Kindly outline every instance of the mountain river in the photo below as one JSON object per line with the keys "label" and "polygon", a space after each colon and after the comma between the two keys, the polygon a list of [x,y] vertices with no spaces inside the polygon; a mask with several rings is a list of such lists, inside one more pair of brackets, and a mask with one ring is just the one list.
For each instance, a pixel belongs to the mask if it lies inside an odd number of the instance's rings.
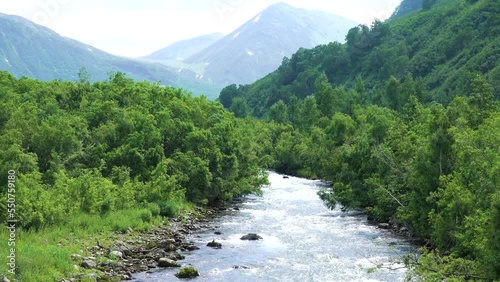
{"label": "mountain river", "polygon": [[[386,230],[382,230],[369,223],[364,215],[356,212],[343,212],[339,209],[328,210],[316,193],[326,185],[322,182],[292,177],[284,179],[282,175],[271,172],[269,176],[270,185],[263,187],[263,197],[251,196],[246,198],[238,206],[240,211],[232,211],[216,219],[213,223],[222,234],[216,236],[213,229],[202,230],[187,237],[201,249],[183,254],[187,258],[180,263],[184,265],[192,265],[200,271],[200,276],[190,281],[228,281],[232,282],[245,281],[253,282],[264,281],[404,281],[406,270],[403,265],[397,263],[403,254],[411,252],[414,248],[408,242]],[[135,277],[137,281],[145,282],[158,281],[181,281],[174,276],[178,269],[160,269],[152,273],[143,273]],[[244,241],[239,238],[249,233],[257,233],[264,239],[257,241]],[[205,245],[214,239],[222,244],[222,249],[213,249]],[[384,267],[373,270],[377,264],[383,264]]]}

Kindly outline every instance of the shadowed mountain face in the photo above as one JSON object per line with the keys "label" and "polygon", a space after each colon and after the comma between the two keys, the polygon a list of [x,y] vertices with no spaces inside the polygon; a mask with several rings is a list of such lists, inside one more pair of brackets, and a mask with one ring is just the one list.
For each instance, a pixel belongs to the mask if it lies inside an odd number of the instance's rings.
{"label": "shadowed mountain face", "polygon": [[162,64],[141,62],[136,60],[114,56],[93,47],[71,39],[63,37],[51,30],[20,17],[0,14],[0,70],[6,70],[18,77],[25,76],[43,80],[50,80],[57,79],[75,81],[78,77],[78,72],[84,66],[90,75],[92,81],[107,80],[110,72],[123,72],[129,77],[136,80],[159,81],[163,84],[182,87],[196,94],[205,94],[210,97],[215,98],[219,89],[197,78],[195,73],[188,71],[178,72]]}
{"label": "shadowed mountain face", "polygon": [[[358,24],[347,19],[327,13],[296,8],[285,3],[277,3],[264,10],[239,28],[185,60],[187,67],[196,65],[196,71],[205,78],[218,85],[251,83],[273,71],[279,66],[285,56],[290,56],[300,48],[311,48],[317,45],[335,41],[343,42],[348,30]],[[194,40],[188,43],[197,42]],[[186,42],[179,42],[181,45]],[[189,49],[193,48],[185,46]]]}

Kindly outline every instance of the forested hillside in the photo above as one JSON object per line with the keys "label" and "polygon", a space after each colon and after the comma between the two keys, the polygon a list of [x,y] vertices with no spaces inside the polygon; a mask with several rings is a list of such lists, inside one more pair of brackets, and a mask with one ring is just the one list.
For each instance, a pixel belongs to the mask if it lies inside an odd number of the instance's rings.
{"label": "forested hillside", "polygon": [[[259,167],[259,160],[255,153],[257,144],[249,136],[242,121],[237,120],[218,103],[209,101],[204,97],[193,98],[182,90],[143,82],[135,83],[119,72],[107,81],[90,84],[83,70],[77,83],[57,81],[45,82],[25,78],[17,79],[5,72],[0,73],[0,178],[6,180],[15,172],[16,181],[14,186],[1,184],[0,197],[7,200],[7,193],[15,196],[18,241],[16,278],[22,281],[52,281],[66,277],[75,272],[70,261],[71,250],[47,242],[64,240],[90,233],[89,237],[108,232],[122,232],[130,228],[136,230],[147,229],[154,218],[161,216],[174,216],[191,204],[208,205],[250,193],[259,193],[261,184],[267,181]],[[0,221],[7,221],[12,209],[7,207],[7,201],[1,201]],[[1,248],[2,257],[6,257],[7,248]],[[6,264],[1,264],[0,273],[5,273]]]}
{"label": "forested hillside", "polygon": [[[436,101],[447,105],[459,93],[471,93],[470,80],[480,72],[493,87],[495,98],[500,97],[500,70],[498,45],[500,47],[500,7],[497,0],[470,1],[462,0],[443,0],[437,2],[430,8],[386,22],[376,22],[370,27],[361,25],[350,30],[346,37],[346,45],[335,42],[308,50],[302,49],[289,58],[285,58],[279,69],[253,84],[240,86],[232,85],[221,91],[220,101],[229,109],[235,97],[244,99],[251,114],[262,117],[271,106],[280,100],[289,103],[293,95],[301,99],[314,93],[314,82],[323,71],[333,87],[350,87],[355,85],[358,78],[364,80],[370,102],[379,103],[384,89],[384,83],[392,76],[399,80],[404,80],[407,76],[418,81],[425,88],[430,89],[428,97],[422,97],[424,102]],[[233,107],[238,108],[239,98]]]}
{"label": "forested hillside", "polygon": [[500,40],[498,1],[485,0],[473,1],[437,1],[433,6],[384,23],[376,22],[370,27],[360,26],[347,33],[347,44],[332,43],[309,50],[301,50],[284,61],[279,69],[252,85],[229,86],[221,92],[220,101],[238,116],[254,115],[270,122],[266,130],[262,130],[254,137],[262,144],[268,166],[280,172],[332,181],[332,187],[319,193],[326,204],[332,208],[339,204],[348,209],[363,209],[373,220],[391,223],[425,242],[421,256],[407,259],[411,274],[415,274],[425,281],[497,281],[500,277],[500,164],[499,46]]}

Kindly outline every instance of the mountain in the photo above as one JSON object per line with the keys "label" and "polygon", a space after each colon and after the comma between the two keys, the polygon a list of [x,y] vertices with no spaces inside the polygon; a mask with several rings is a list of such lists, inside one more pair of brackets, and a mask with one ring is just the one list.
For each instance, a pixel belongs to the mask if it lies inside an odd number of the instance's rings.
{"label": "mountain", "polygon": [[213,33],[211,34],[205,35],[197,37],[190,39],[183,40],[172,44],[166,47],[154,52],[147,56],[142,57],[143,59],[154,60],[183,60],[201,51],[223,37],[225,35],[222,33]]}
{"label": "mountain", "polygon": [[333,88],[354,87],[361,80],[368,93],[367,99],[383,102],[386,89],[386,82],[392,77],[399,81],[412,80],[418,81],[420,92],[425,91],[428,97],[422,97],[424,102],[436,101],[446,105],[459,93],[474,93],[472,82],[478,74],[482,75],[493,88],[493,93],[496,98],[500,98],[500,64],[498,47],[500,43],[500,7],[497,0],[480,0],[476,1],[462,0],[441,0],[426,8],[385,22],[376,22],[371,26],[358,26],[348,31],[346,44],[333,43],[318,46],[310,50],[301,49],[289,59],[285,60],[278,69],[255,83],[238,87],[231,85],[221,92],[220,99],[226,107],[230,108],[234,100],[240,106],[242,98],[254,115],[261,116],[265,115],[271,106],[280,100],[289,104],[292,95],[302,99],[315,93],[315,82],[324,72]]}
{"label": "mountain", "polygon": [[250,83],[264,76],[277,68],[285,56],[290,56],[300,48],[311,48],[317,45],[333,41],[344,42],[346,32],[358,23],[341,17],[323,12],[301,9],[282,3],[277,3],[267,8],[233,32],[192,56],[186,59],[185,62],[192,65],[201,65],[205,67],[199,74],[219,85],[226,85],[232,83]]}
{"label": "mountain", "polygon": [[18,77],[25,76],[45,80],[57,79],[75,81],[78,77],[78,71],[85,66],[93,81],[107,80],[110,72],[123,72],[129,77],[136,80],[159,81],[165,85],[182,87],[196,94],[204,94],[208,97],[214,97],[217,93],[218,89],[201,80],[196,78],[196,74],[188,71],[178,72],[164,65],[157,63],[147,63],[136,60],[114,56],[98,49],[72,39],[66,38],[47,28],[36,24],[22,17],[0,14],[0,70],[6,70]]}
{"label": "mountain", "polygon": [[403,0],[391,16],[391,19],[393,19],[404,15],[414,11],[422,9],[423,5],[424,2],[428,2],[426,4],[427,6],[429,1],[428,0],[424,1],[425,0]]}

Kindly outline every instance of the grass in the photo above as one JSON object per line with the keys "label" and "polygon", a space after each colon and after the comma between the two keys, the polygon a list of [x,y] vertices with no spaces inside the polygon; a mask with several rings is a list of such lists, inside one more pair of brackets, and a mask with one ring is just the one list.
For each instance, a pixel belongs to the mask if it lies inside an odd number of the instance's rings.
{"label": "grass", "polygon": [[[17,230],[16,245],[16,276],[8,275],[7,257],[11,248],[0,248],[0,279],[4,275],[12,281],[21,281],[25,282],[36,281],[59,281],[64,278],[75,277],[79,274],[86,274],[85,270],[75,267],[76,261],[72,261],[71,254],[77,254],[84,256],[90,256],[87,247],[96,245],[97,238],[102,245],[109,246],[118,233],[125,233],[130,227],[135,231],[147,231],[161,224],[160,207],[155,204],[149,204],[144,208],[138,208],[113,212],[101,217],[96,215],[80,214],[70,219],[67,224],[59,226],[50,226],[37,231],[33,230]],[[0,228],[0,244],[6,245],[9,232],[6,228]],[[178,204],[177,206],[184,208],[189,208],[188,204]],[[87,281],[94,281],[92,277]]]}

